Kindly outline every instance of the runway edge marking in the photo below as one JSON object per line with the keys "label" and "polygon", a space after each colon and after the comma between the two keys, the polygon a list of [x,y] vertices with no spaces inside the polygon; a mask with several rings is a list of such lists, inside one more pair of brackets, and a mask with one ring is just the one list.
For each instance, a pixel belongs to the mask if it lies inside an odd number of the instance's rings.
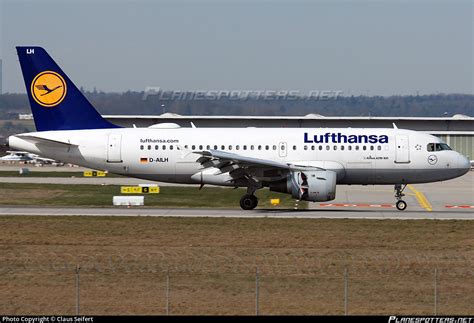
{"label": "runway edge marking", "polygon": [[456,209],[458,208],[463,209],[474,209],[474,205],[445,205],[445,208]]}

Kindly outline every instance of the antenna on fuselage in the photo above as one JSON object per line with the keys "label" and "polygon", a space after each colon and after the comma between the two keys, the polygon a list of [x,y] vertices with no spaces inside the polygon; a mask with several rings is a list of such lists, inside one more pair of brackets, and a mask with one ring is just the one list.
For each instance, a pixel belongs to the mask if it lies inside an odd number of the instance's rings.
{"label": "antenna on fuselage", "polygon": [[392,124],[394,129],[398,129],[398,128],[394,122]]}

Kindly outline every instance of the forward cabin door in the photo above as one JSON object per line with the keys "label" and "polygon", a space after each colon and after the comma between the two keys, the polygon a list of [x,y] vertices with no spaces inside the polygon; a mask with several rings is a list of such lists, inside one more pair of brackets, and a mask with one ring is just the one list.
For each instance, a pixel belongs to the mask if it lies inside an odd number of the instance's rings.
{"label": "forward cabin door", "polygon": [[408,163],[410,162],[409,149],[409,140],[408,135],[396,135],[396,153],[395,162],[398,163]]}
{"label": "forward cabin door", "polygon": [[108,138],[107,153],[107,162],[112,163],[118,163],[122,162],[121,147],[122,139],[122,135],[118,134],[109,134]]}

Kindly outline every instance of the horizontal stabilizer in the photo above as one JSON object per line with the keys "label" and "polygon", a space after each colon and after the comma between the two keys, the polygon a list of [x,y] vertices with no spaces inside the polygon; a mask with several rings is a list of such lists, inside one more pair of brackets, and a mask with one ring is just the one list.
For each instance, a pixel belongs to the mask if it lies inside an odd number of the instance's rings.
{"label": "horizontal stabilizer", "polygon": [[70,147],[77,146],[79,145],[74,144],[69,143],[71,142],[50,139],[37,136],[29,135],[17,135],[18,138],[31,142],[35,144],[42,144],[57,145]]}

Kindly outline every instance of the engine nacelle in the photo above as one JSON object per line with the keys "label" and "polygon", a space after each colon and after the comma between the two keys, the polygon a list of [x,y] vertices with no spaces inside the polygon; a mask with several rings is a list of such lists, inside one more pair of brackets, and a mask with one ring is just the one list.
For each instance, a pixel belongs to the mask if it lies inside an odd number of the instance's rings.
{"label": "engine nacelle", "polygon": [[314,171],[295,171],[288,174],[286,179],[274,183],[270,183],[269,188],[272,191],[287,193],[291,194],[295,199],[317,202],[329,201],[335,199],[336,189],[336,181],[337,175],[335,171],[319,170]]}

